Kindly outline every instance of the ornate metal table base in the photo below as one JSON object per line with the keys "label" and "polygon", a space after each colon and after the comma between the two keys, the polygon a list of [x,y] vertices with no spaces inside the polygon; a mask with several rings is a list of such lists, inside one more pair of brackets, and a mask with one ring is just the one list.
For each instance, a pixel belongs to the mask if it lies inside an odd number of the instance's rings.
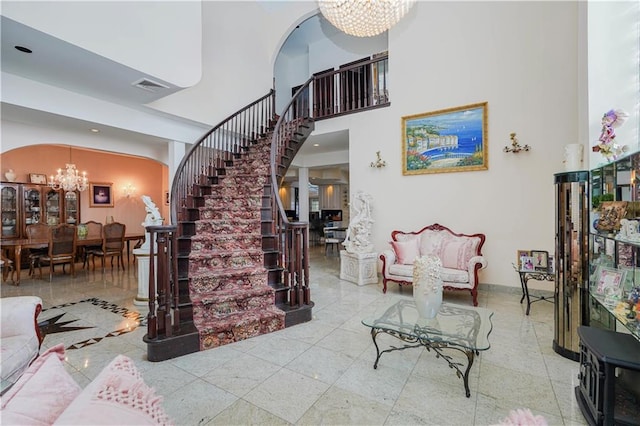
{"label": "ornate metal table base", "polygon": [[[457,377],[463,379],[466,397],[470,398],[470,391],[468,381],[469,373],[470,369],[473,364],[475,355],[479,352],[455,346],[446,342],[436,342],[421,338],[400,333],[396,331],[376,328],[372,328],[371,333],[374,344],[376,348],[376,358],[373,368],[377,369],[378,363],[381,356],[384,353],[424,346],[429,351],[433,350],[438,358],[443,358],[449,365],[449,367],[455,369]],[[411,345],[409,344],[380,351],[376,340],[377,334],[384,333],[390,335],[408,343],[416,343]],[[443,353],[442,349],[451,349],[456,350],[466,355],[467,359],[467,365],[463,372],[464,367],[462,363],[453,361],[452,357]]]}
{"label": "ornate metal table base", "polygon": [[[526,315],[529,315],[530,311],[530,305],[535,302],[542,300],[549,302],[554,303],[554,300],[548,299],[544,296],[530,296],[528,289],[528,281],[532,279],[532,280],[543,281],[555,281],[555,273],[544,272],[540,271],[518,271],[519,273],[522,290],[523,293],[520,301],[521,305],[523,301],[526,297],[527,303]],[[530,300],[533,298],[535,300]]]}

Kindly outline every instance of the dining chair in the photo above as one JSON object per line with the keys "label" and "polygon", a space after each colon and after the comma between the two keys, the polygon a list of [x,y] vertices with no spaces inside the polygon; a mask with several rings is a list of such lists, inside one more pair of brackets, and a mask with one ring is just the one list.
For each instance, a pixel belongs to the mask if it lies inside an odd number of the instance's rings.
{"label": "dining chair", "polygon": [[[87,228],[87,233],[85,239],[102,239],[102,230],[103,226],[100,222],[94,221],[89,221],[83,224]],[[82,268],[84,269],[88,264],[89,255],[94,252],[102,249],[102,243],[95,245],[84,246],[82,254],[83,263]]]}
{"label": "dining chair", "polygon": [[111,258],[111,265],[113,269],[113,258],[118,257],[119,266],[121,265],[123,270],[125,270],[123,257],[123,253],[125,246],[125,239],[126,225],[118,222],[112,222],[103,226],[102,231],[102,245],[100,249],[90,253],[93,267],[95,271],[95,256],[100,257],[103,270],[105,265],[104,260],[107,256]]}
{"label": "dining chair", "polygon": [[[26,225],[26,235],[29,240],[48,240],[51,227],[43,223],[38,223],[34,224]],[[41,257],[48,254],[48,246],[43,248],[29,248],[29,276],[33,276],[35,272],[35,267],[39,265]]]}
{"label": "dining chair", "polygon": [[51,283],[54,270],[54,265],[63,264],[63,274],[65,271],[64,265],[69,264],[72,276],[75,277],[75,261],[77,237],[76,225],[62,224],[51,228],[49,235],[49,243],[47,255],[41,257],[39,266],[40,278],[42,278],[42,263],[49,264],[49,280]]}
{"label": "dining chair", "polygon": [[7,278],[14,280],[14,270],[13,261],[7,258],[4,253],[0,252],[0,267],[2,270],[1,276],[3,281],[7,281]]}

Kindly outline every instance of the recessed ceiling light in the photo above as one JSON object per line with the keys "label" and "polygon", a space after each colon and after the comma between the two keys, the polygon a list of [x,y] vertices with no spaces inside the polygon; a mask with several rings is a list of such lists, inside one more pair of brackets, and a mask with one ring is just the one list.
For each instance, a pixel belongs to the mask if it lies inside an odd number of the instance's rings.
{"label": "recessed ceiling light", "polygon": [[91,128],[90,131],[94,133],[99,133],[100,131],[100,130],[95,128]]}
{"label": "recessed ceiling light", "polygon": [[318,143],[314,143],[313,146],[316,147],[320,146],[320,144]]}
{"label": "recessed ceiling light", "polygon": [[15,49],[16,49],[24,53],[32,53],[32,50],[26,47],[17,45],[16,44]]}

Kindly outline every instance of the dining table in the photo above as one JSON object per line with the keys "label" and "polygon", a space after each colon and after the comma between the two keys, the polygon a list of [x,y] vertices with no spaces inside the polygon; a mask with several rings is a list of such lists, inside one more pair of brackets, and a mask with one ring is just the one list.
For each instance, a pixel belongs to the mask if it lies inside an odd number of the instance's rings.
{"label": "dining table", "polygon": [[[44,248],[48,247],[49,239],[0,239],[0,246],[2,250],[13,251],[13,259],[16,278],[12,281],[16,286],[20,284],[21,260],[22,249],[27,249]],[[130,242],[133,241],[140,243],[145,239],[145,233],[126,233],[124,239],[127,245],[127,260],[130,264]],[[102,245],[102,238],[93,237],[87,238],[78,237],[76,241],[76,246],[78,247]],[[2,277],[6,280],[6,276]]]}

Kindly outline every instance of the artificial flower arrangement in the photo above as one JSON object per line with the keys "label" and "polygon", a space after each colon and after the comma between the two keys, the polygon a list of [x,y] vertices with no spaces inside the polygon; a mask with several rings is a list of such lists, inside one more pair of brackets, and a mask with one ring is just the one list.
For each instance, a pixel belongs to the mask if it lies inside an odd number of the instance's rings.
{"label": "artificial flower arrangement", "polygon": [[598,144],[592,147],[593,152],[600,152],[608,161],[615,160],[622,154],[628,151],[628,145],[620,145],[615,142],[615,131],[614,129],[619,127],[626,121],[629,116],[626,112],[620,109],[613,110],[613,108],[605,113],[602,119],[602,129],[601,134],[598,140]]}

